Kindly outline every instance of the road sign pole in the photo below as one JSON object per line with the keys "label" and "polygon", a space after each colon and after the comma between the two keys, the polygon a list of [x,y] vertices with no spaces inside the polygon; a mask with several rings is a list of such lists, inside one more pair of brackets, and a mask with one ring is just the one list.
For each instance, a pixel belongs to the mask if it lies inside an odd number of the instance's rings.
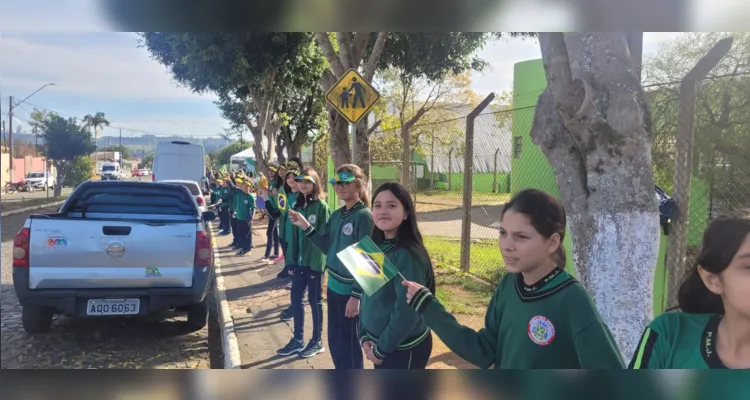
{"label": "road sign pole", "polygon": [[350,132],[352,147],[351,145],[352,151],[352,163],[356,165],[357,152],[356,135],[356,124],[351,124],[350,122],[349,127]]}

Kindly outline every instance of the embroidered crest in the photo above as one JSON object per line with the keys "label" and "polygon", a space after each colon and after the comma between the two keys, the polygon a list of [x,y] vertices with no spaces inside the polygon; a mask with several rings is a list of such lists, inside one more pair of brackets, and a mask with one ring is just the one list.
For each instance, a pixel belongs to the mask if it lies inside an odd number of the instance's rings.
{"label": "embroidered crest", "polygon": [[309,222],[310,224],[314,224],[316,223],[317,219],[316,215],[310,215],[309,218]]}
{"label": "embroidered crest", "polygon": [[535,316],[528,322],[528,335],[531,340],[538,345],[543,346],[549,345],[555,339],[555,328],[550,320],[543,316]]}
{"label": "embroidered crest", "polygon": [[244,200],[244,204],[248,204],[248,200]]}
{"label": "embroidered crest", "polygon": [[346,224],[345,224],[342,229],[342,233],[348,236],[350,236],[353,232],[353,226],[351,222]]}

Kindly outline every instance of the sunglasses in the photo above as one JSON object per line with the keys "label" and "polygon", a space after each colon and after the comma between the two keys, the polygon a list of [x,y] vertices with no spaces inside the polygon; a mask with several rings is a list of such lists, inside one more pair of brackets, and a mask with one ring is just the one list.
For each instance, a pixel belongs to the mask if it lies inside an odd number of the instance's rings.
{"label": "sunglasses", "polygon": [[335,182],[331,185],[335,188],[338,188],[347,189],[349,186],[351,182],[344,182],[338,181],[340,182]]}

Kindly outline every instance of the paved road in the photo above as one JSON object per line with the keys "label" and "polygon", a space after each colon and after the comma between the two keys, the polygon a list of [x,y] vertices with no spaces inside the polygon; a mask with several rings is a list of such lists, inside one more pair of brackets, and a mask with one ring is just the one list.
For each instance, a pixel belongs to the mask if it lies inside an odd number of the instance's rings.
{"label": "paved road", "polygon": [[[185,317],[144,318],[78,319],[56,316],[51,333],[31,336],[24,331],[21,324],[21,311],[12,284],[12,238],[24,223],[27,213],[2,218],[2,287],[0,293],[1,368],[200,368],[209,368],[210,364],[208,332],[207,328],[197,332],[185,333],[183,322]],[[54,208],[36,212],[54,212]]]}

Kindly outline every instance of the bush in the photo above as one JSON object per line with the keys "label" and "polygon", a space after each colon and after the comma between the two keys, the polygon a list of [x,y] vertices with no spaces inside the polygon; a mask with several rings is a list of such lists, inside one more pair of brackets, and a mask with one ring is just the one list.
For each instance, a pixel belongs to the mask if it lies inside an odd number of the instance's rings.
{"label": "bush", "polygon": [[94,162],[89,156],[80,156],[71,161],[70,171],[65,178],[63,184],[66,187],[75,187],[81,183],[90,180],[94,174]]}

